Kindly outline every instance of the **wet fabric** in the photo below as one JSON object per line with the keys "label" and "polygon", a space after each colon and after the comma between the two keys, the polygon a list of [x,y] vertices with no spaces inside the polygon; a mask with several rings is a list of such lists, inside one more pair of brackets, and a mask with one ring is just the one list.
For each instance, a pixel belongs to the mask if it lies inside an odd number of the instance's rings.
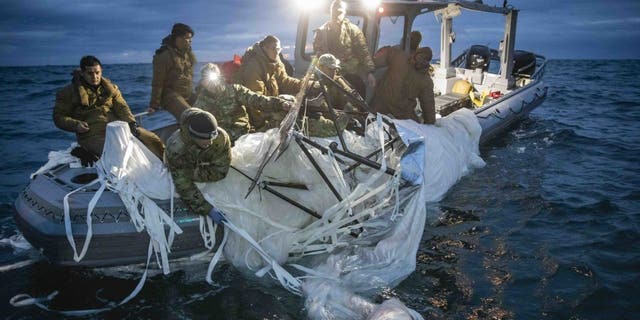
{"label": "wet fabric", "polygon": [[[304,294],[306,314],[312,319],[360,319],[389,316],[410,319],[421,319],[420,315],[397,300],[390,300],[377,304],[366,298],[370,293],[397,285],[415,270],[417,252],[424,227],[427,202],[440,200],[457,180],[474,168],[484,164],[478,155],[478,143],[481,129],[474,113],[468,110],[461,110],[441,120],[434,126],[424,126],[412,121],[396,121],[403,140],[410,145],[420,144],[424,152],[410,152],[411,161],[406,161],[392,150],[382,150],[386,160],[375,158],[384,165],[380,170],[360,166],[352,175],[343,175],[339,165],[331,154],[323,154],[313,147],[309,151],[343,200],[338,200],[319,175],[297,144],[292,143],[278,159],[266,166],[261,179],[306,185],[307,190],[283,188],[281,192],[318,213],[322,218],[318,219],[264,190],[255,190],[245,200],[244,195],[251,182],[245,175],[252,177],[272,139],[278,139],[275,131],[243,136],[233,149],[233,168],[225,180],[201,186],[204,197],[224,212],[233,229],[242,233],[231,232],[224,247],[224,256],[235,266],[259,277],[269,274],[289,290]],[[356,153],[366,154],[382,146],[384,133],[382,121],[368,127],[366,136],[360,137],[345,131],[345,138]],[[415,187],[401,186],[403,166],[420,177],[413,180]],[[289,270],[306,275],[297,278],[274,266],[275,261],[279,264],[289,263]],[[386,166],[399,170],[393,177],[385,173]],[[318,144],[328,145],[332,140],[317,139]],[[350,232],[354,230],[362,230],[356,239]],[[302,258],[313,255],[313,259]]]}

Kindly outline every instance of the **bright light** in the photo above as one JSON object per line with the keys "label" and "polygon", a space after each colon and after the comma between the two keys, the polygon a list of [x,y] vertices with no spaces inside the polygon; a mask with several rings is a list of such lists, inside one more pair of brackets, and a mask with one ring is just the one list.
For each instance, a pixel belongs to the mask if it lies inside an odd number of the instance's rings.
{"label": "bright light", "polygon": [[378,13],[380,14],[384,13],[384,7],[380,6],[379,8],[378,6]]}
{"label": "bright light", "polygon": [[363,2],[363,3],[367,9],[377,9],[381,2],[381,0],[362,0]]}
{"label": "bright light", "polygon": [[207,80],[208,80],[212,82],[216,82],[220,80],[219,74],[218,74],[214,72],[209,72],[207,75]]}
{"label": "bright light", "polygon": [[323,1],[315,0],[293,0],[298,8],[303,11],[310,11],[314,10],[319,9],[324,5],[328,5]]}

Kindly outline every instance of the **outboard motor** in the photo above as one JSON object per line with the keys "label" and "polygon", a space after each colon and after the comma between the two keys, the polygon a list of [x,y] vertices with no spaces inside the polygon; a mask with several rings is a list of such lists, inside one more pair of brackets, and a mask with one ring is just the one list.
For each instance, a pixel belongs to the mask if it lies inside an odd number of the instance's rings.
{"label": "outboard motor", "polygon": [[487,71],[489,66],[491,54],[490,50],[487,46],[481,45],[472,45],[467,52],[465,68],[473,70],[479,68],[483,71]]}
{"label": "outboard motor", "polygon": [[536,66],[536,58],[533,53],[521,50],[514,50],[514,58],[513,75],[526,75],[531,76],[535,72]]}

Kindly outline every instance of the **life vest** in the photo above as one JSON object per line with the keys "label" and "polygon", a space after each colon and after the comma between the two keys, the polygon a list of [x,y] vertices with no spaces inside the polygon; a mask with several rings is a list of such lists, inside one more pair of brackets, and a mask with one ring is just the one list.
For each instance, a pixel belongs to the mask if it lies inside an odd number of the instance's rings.
{"label": "life vest", "polygon": [[234,54],[233,59],[234,60],[224,62],[221,66],[220,68],[221,72],[225,79],[227,83],[231,84],[233,81],[235,73],[239,70],[242,63],[242,58],[238,55]]}

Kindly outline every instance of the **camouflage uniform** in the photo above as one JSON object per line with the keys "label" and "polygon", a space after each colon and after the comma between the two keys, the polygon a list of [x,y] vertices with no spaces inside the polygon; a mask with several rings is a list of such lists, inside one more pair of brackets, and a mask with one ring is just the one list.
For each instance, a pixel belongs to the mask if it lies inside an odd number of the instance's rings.
{"label": "camouflage uniform", "polygon": [[[287,94],[296,95],[301,87],[301,80],[288,76],[284,65],[278,57],[275,61],[268,57],[261,47],[258,41],[252,47],[248,48],[242,58],[242,64],[235,76],[234,82],[263,95],[275,97],[281,94]],[[248,111],[252,127],[257,131],[265,131],[271,128],[277,127],[286,114],[285,112],[271,112],[267,115],[262,109],[249,107]]]}
{"label": "camouflage uniform", "polygon": [[[429,74],[428,70],[423,72],[416,70],[412,64],[411,56],[405,53],[401,48],[396,46],[379,50],[375,58],[377,66],[389,66],[382,78],[378,83],[373,97],[371,106],[377,112],[390,115],[397,119],[412,119],[417,122],[422,122],[427,124],[431,124],[435,123],[435,104],[433,88],[433,82]],[[420,102],[423,118],[419,119],[415,111],[417,106],[416,97]]]}
{"label": "camouflage uniform", "polygon": [[207,215],[213,206],[205,200],[203,195],[197,187],[194,182],[213,182],[225,178],[231,164],[231,144],[228,134],[223,129],[218,127],[218,135],[213,141],[212,145],[205,149],[201,149],[192,139],[188,131],[188,118],[203,111],[197,108],[191,108],[184,111],[180,120],[180,130],[174,132],[167,142],[167,149],[165,153],[165,162],[171,173],[176,190],[180,196],[183,203],[189,207],[191,211],[200,215]]}
{"label": "camouflage uniform", "polygon": [[[326,97],[319,97],[317,102],[307,102],[307,111],[308,135],[318,137],[331,137],[337,135],[336,128],[334,124],[333,117],[329,109]],[[348,100],[345,94],[332,85],[325,85],[326,94],[330,97],[340,130],[345,129],[352,117],[347,112],[353,112],[357,110]],[[319,81],[317,85],[309,90],[308,97],[316,97],[321,94],[325,94],[319,86]],[[334,80],[348,92],[354,91],[342,77],[336,77]]]}
{"label": "camouflage uniform", "polygon": [[218,126],[224,128],[229,134],[232,142],[234,142],[241,136],[250,132],[252,128],[251,127],[248,114],[246,108],[258,109],[263,111],[274,112],[282,110],[283,101],[276,97],[268,97],[252,91],[242,85],[234,84],[224,84],[224,89],[217,92],[211,92],[201,85],[197,90],[197,99],[193,106],[209,112],[215,116],[218,122]]}
{"label": "camouflage uniform", "polygon": [[326,53],[330,53],[340,60],[343,74],[355,74],[361,77],[375,70],[373,62],[368,50],[365,38],[361,30],[347,19],[343,19],[338,28],[334,28],[331,22],[327,22],[317,29],[313,41],[313,47],[316,57]]}
{"label": "camouflage uniform", "polygon": [[[78,70],[74,74],[73,82],[57,92],[53,115],[54,124],[60,129],[76,133],[78,144],[97,155],[102,155],[107,123],[118,120],[128,122],[134,122],[135,118],[117,86],[107,79],[103,77],[100,84],[95,88],[84,81]],[[164,146],[158,135],[139,127],[140,134],[139,139],[157,156],[162,159],[164,150]],[[77,133],[77,125],[84,120],[89,126],[89,131],[82,133]]]}
{"label": "camouflage uniform", "polygon": [[191,49],[181,52],[173,45],[171,36],[168,36],[163,39],[161,48],[157,49],[153,59],[153,70],[152,89],[150,105],[154,107],[159,106],[163,107],[178,119],[183,110],[190,107],[189,101],[192,95],[193,68],[197,61]]}

